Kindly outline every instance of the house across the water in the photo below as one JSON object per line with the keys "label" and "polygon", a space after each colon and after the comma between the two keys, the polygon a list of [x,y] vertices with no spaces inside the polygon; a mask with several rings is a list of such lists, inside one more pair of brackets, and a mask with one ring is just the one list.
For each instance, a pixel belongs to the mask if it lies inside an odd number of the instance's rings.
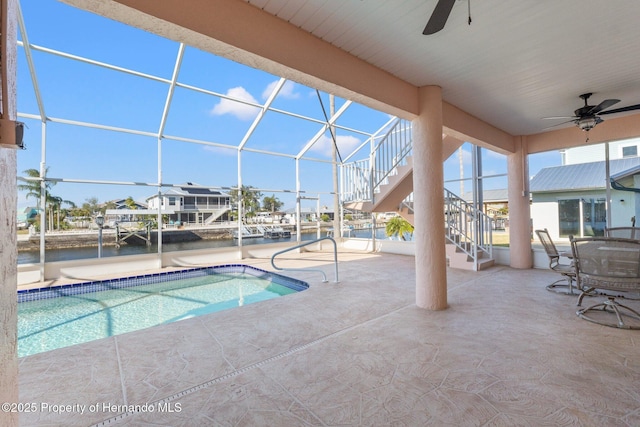
{"label": "house across the water", "polygon": [[229,219],[228,214],[231,209],[231,196],[220,191],[200,186],[188,182],[185,186],[171,188],[160,195],[157,194],[146,199],[149,210],[157,212],[159,205],[163,215],[168,215],[169,224],[178,224],[209,225],[219,221],[225,221]]}

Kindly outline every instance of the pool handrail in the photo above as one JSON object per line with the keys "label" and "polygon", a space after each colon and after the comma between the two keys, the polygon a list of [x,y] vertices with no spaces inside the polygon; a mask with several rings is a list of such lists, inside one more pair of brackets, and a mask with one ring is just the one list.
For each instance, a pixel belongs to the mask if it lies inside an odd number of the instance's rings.
{"label": "pool handrail", "polygon": [[323,240],[329,240],[333,243],[334,247],[334,255],[335,277],[335,283],[338,283],[338,273],[337,250],[337,246],[336,242],[333,238],[329,237],[323,237],[318,239],[300,244],[277,252],[272,255],[271,260],[271,264],[274,269],[281,271],[317,271],[321,273],[323,277],[323,283],[328,282],[326,275],[323,270],[317,269],[311,269],[307,268],[303,269],[299,268],[285,268],[277,267],[274,262],[275,257],[282,254],[293,250],[298,249],[311,244],[317,243]]}

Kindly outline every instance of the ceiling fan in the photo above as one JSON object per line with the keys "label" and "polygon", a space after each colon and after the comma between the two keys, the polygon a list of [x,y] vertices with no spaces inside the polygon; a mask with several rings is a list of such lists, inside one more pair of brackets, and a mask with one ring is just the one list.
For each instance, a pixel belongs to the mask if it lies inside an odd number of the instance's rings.
{"label": "ceiling fan", "polygon": [[[443,29],[451,12],[456,0],[439,0],[426,26],[423,31],[423,35],[431,35]],[[468,24],[471,25],[470,0],[467,0],[468,4],[469,12]]]}
{"label": "ceiling fan", "polygon": [[558,126],[566,123],[573,122],[582,130],[587,132],[603,121],[600,115],[612,114],[635,110],[640,110],[640,104],[609,110],[606,110],[621,101],[617,99],[607,99],[595,106],[588,105],[588,100],[592,93],[586,93],[578,96],[585,101],[583,106],[575,110],[573,116],[564,116],[546,117],[542,119],[571,119],[550,127]]}

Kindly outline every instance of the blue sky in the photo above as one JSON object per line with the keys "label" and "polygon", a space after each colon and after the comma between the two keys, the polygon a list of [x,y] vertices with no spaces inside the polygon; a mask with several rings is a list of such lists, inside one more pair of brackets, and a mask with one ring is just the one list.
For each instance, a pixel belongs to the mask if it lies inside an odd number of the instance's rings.
{"label": "blue sky", "polygon": [[[53,118],[129,129],[150,134],[158,133],[180,44],[75,8],[53,0],[21,1],[27,36],[31,44],[127,69],[154,77],[148,79],[36,50],[31,51],[46,115]],[[161,146],[162,182],[176,184],[191,182],[214,187],[236,186],[238,181],[237,150],[172,140],[177,137],[236,147],[248,131],[259,109],[254,106],[228,100],[211,94],[218,93],[260,105],[264,103],[280,77],[186,46],[178,78],[179,84],[200,88],[207,93],[178,86],[173,95]],[[46,131],[47,144],[46,161],[50,177],[84,180],[154,183],[158,181],[158,143],[156,137],[49,122]],[[268,111],[246,144],[246,148],[296,155],[321,128],[325,117],[315,89],[288,81],[279,93],[272,107],[314,119],[309,121],[272,111]],[[264,189],[263,196],[273,194],[285,203],[286,208],[294,207],[295,199],[292,194],[267,190],[296,190],[294,159],[251,152],[242,152],[242,183]],[[39,167],[41,156],[41,125],[39,120],[25,118],[24,114],[39,115],[38,107],[24,48],[18,47],[18,110],[27,126],[25,141],[28,150],[18,152],[18,172]],[[51,188],[53,194],[80,205],[92,196],[101,202],[130,196],[139,201],[156,193],[155,188],[118,185],[61,183]],[[332,207],[332,176],[329,162],[301,161],[300,184],[307,195],[321,195],[321,204]],[[353,103],[338,120],[337,125],[373,134],[390,119],[388,115]],[[368,138],[365,134],[338,129],[338,145],[343,158]],[[506,173],[506,160],[503,156],[484,150],[484,175]],[[331,159],[331,140],[328,132],[304,157],[326,160]],[[532,158],[531,174],[542,166],[559,164],[560,156],[555,152]],[[445,179],[459,178],[459,160],[455,154],[445,165]],[[470,176],[470,147],[466,143],[463,158],[466,178]],[[485,188],[506,187],[505,178],[485,182]],[[19,207],[36,204],[20,195]],[[322,92],[324,107],[329,109],[329,95]],[[336,97],[336,111],[347,101]],[[365,149],[355,157],[362,158],[369,152]]]}

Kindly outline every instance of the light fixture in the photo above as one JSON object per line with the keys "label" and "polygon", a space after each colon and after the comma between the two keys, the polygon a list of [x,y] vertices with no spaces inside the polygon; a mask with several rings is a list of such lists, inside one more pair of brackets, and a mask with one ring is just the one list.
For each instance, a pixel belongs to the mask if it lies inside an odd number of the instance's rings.
{"label": "light fixture", "polygon": [[104,216],[100,213],[96,216],[95,221],[95,222],[98,226],[98,227],[102,228],[104,224]]}
{"label": "light fixture", "polygon": [[596,116],[591,116],[589,117],[582,118],[577,121],[577,124],[580,129],[584,131],[588,131],[595,127],[595,126],[603,120]]}
{"label": "light fixture", "polygon": [[24,123],[16,121],[0,118],[0,147],[16,149],[25,149],[23,138],[24,130]]}
{"label": "light fixture", "polygon": [[102,251],[103,239],[102,232],[103,234],[104,217],[102,213],[98,213],[95,218],[95,222],[98,226],[99,227],[98,234],[99,232],[98,239],[98,258],[102,258]]}

